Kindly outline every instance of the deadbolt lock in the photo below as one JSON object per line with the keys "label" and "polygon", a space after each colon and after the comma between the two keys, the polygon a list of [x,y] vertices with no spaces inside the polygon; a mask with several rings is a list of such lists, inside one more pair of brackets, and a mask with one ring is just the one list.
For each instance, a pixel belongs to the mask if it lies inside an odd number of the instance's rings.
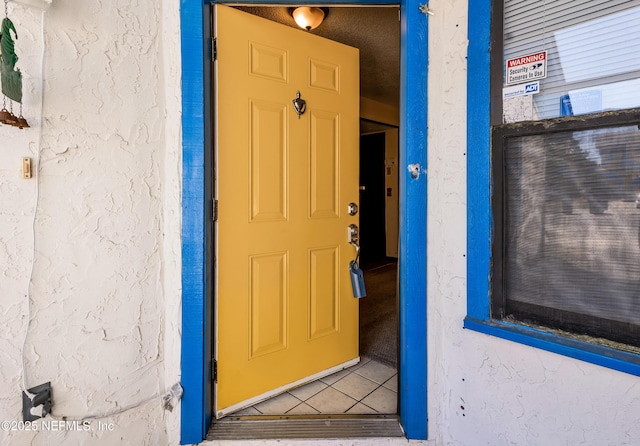
{"label": "deadbolt lock", "polygon": [[359,230],[358,226],[354,224],[350,224],[348,228],[348,241],[349,243],[358,245],[359,243]]}
{"label": "deadbolt lock", "polygon": [[349,203],[348,208],[348,214],[351,216],[355,216],[358,212],[358,206],[357,204],[352,202],[353,203]]}

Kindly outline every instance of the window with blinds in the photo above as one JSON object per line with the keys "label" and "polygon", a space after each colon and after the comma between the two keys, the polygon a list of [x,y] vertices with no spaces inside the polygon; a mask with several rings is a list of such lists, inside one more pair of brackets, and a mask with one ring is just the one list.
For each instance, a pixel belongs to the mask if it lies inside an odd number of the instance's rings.
{"label": "window with blinds", "polygon": [[[503,89],[502,101],[504,122],[497,115],[492,130],[493,207],[494,225],[492,272],[491,315],[492,319],[525,324],[571,337],[584,336],[586,341],[640,354],[640,0],[503,0],[503,9],[496,7],[493,27],[498,56],[493,59],[493,88]],[[519,63],[528,64],[536,70],[546,69],[546,75],[519,82],[520,73],[529,73]]]}
{"label": "window with blinds", "polygon": [[538,93],[532,94],[533,112],[511,120],[533,120],[640,107],[640,0],[505,0],[503,21],[504,33],[503,70],[507,60],[547,51],[546,77],[540,79]]}

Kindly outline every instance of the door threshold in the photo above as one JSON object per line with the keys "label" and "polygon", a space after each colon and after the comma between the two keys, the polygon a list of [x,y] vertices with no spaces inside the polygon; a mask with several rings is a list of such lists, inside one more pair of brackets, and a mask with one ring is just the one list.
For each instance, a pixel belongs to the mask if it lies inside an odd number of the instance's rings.
{"label": "door threshold", "polygon": [[404,437],[404,432],[400,424],[398,415],[358,415],[338,414],[332,415],[320,414],[322,415],[238,416],[230,416],[212,423],[206,438],[207,441],[220,440],[250,440],[273,439],[322,439],[388,437]]}

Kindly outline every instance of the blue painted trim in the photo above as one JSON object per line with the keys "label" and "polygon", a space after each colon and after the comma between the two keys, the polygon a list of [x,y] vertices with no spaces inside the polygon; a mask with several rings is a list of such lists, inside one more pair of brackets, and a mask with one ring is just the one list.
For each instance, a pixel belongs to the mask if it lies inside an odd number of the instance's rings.
{"label": "blue painted trim", "polygon": [[491,164],[490,139],[490,45],[491,0],[469,0],[468,31],[469,41],[467,66],[476,68],[468,71],[467,92],[467,235],[467,311],[469,316],[478,319],[490,319],[489,306],[491,243],[492,233],[491,192],[490,174]]}
{"label": "blue painted trim", "polygon": [[[427,329],[426,305],[427,299],[426,267],[427,231],[427,74],[428,52],[428,16],[419,11],[420,2],[416,0],[404,0],[401,4],[401,80],[400,101],[400,139],[399,172],[400,177],[399,210],[400,231],[399,260],[400,341],[399,358],[400,418],[408,439],[427,439],[427,351],[426,347]],[[419,177],[413,178],[409,173],[407,165],[419,163]]]}
{"label": "blue painted trim", "polygon": [[564,337],[515,324],[497,321],[476,320],[467,318],[464,323],[464,327],[479,332],[566,356],[587,362],[634,375],[640,377],[640,355],[624,352],[606,347]]}
{"label": "blue painted trim", "polygon": [[361,6],[380,6],[389,5],[398,6],[398,1],[379,0],[357,0],[353,1],[337,0],[326,0],[319,2],[316,0],[301,0],[293,2],[290,0],[248,0],[236,1],[236,2],[228,0],[212,0],[211,3],[220,4],[236,4],[249,5],[253,4],[258,5],[298,5],[309,4],[316,5],[321,4],[322,6],[329,5],[343,5],[348,6],[352,5]]}
{"label": "blue painted trim", "polygon": [[465,328],[602,366],[640,376],[640,356],[552,334],[523,326],[490,319],[490,286],[491,244],[493,233],[491,204],[492,186],[491,178],[490,91],[490,54],[491,0],[469,0],[468,33],[469,37],[468,66],[476,68],[469,70],[467,85],[467,227],[467,312],[468,316],[464,323]]}
{"label": "blue painted trim", "polygon": [[[427,439],[426,267],[427,149],[427,16],[419,12],[419,0],[403,0],[401,7],[402,12],[400,161],[402,166],[411,163],[420,163],[422,170],[417,180],[413,180],[401,168],[400,201],[400,344],[400,415],[407,437],[411,439]],[[211,419],[211,408],[206,396],[207,340],[204,334],[211,328],[205,317],[207,313],[205,260],[205,167],[204,160],[206,120],[205,105],[205,73],[198,61],[204,60],[203,52],[205,35],[202,3],[181,0],[181,21],[183,108],[183,287],[182,382],[185,392],[182,402],[181,443],[198,443],[204,438]],[[337,1],[329,0],[323,4],[358,4],[371,6],[398,3],[378,0]],[[264,3],[264,0],[248,0],[243,3]],[[276,0],[271,4],[290,4],[284,0]],[[301,0],[300,4],[317,2],[310,0]]]}
{"label": "blue painted trim", "polygon": [[206,313],[205,272],[205,170],[204,155],[205,115],[204,36],[204,3],[182,0],[180,5],[182,69],[182,141],[183,147],[182,198],[182,313],[181,368],[181,382],[184,392],[181,404],[181,444],[199,443],[204,439],[211,417],[207,394],[207,362],[205,352],[207,346],[205,317]]}

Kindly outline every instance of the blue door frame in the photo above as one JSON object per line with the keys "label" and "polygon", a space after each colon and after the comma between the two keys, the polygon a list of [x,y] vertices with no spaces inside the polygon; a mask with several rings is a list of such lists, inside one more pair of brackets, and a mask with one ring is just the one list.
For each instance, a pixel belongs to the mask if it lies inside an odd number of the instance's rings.
{"label": "blue door frame", "polygon": [[[198,443],[204,439],[212,418],[211,383],[212,321],[213,305],[209,281],[207,253],[211,239],[207,237],[209,193],[206,188],[210,165],[211,142],[209,2],[200,0],[180,0],[181,28],[183,165],[182,169],[182,308],[181,381],[184,391],[181,407],[181,444]],[[400,155],[400,188],[399,192],[400,212],[399,281],[400,330],[399,365],[400,419],[408,439],[427,439],[427,319],[426,315],[427,171],[427,102],[428,16],[421,12],[419,0],[400,0],[401,18]],[[322,4],[382,5],[394,2],[379,0],[326,1]],[[417,175],[411,175],[408,165],[417,166]],[[263,0],[245,0],[245,3],[268,3]],[[302,0],[295,4],[318,3],[308,0]],[[279,0],[271,4],[289,4],[293,3]]]}

